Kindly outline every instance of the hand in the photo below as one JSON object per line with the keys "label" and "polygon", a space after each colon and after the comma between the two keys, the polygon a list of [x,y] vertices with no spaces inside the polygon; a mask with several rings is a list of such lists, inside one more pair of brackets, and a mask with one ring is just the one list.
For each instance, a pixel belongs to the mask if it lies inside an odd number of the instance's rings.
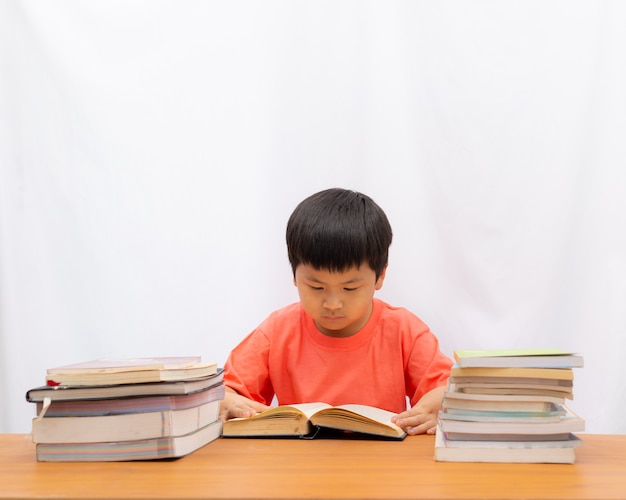
{"label": "hand", "polygon": [[223,421],[235,418],[246,418],[257,414],[268,409],[269,406],[247,398],[239,394],[231,388],[227,387],[226,386],[224,399],[220,402],[220,413],[219,418]]}
{"label": "hand", "polygon": [[400,413],[391,419],[392,421],[405,430],[409,435],[428,434],[435,434],[438,415],[441,405],[443,394],[445,391],[445,386],[443,386],[432,390],[423,396],[414,407],[406,411]]}

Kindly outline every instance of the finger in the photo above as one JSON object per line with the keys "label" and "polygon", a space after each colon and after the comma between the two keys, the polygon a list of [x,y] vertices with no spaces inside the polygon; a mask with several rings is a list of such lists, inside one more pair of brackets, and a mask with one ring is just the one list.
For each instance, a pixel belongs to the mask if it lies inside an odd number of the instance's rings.
{"label": "finger", "polygon": [[259,413],[256,409],[249,407],[245,406],[247,407],[238,407],[234,408],[235,416],[241,418],[246,418],[251,417]]}
{"label": "finger", "polygon": [[403,428],[408,428],[418,426],[424,422],[424,416],[420,415],[408,415],[401,419],[399,414],[395,420],[395,424]]}
{"label": "finger", "polygon": [[270,408],[270,407],[261,403],[254,402],[251,406],[252,410],[253,409],[257,412],[262,412]]}

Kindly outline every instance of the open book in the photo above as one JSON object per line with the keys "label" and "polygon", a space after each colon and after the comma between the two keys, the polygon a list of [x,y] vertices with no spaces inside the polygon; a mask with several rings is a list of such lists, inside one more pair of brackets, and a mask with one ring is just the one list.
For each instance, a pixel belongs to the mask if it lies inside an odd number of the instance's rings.
{"label": "open book", "polygon": [[274,407],[251,417],[234,419],[224,422],[223,429],[223,436],[228,437],[290,436],[299,437],[314,436],[317,430],[324,428],[363,434],[382,438],[402,440],[407,433],[390,420],[395,414],[386,410],[364,405],[351,404],[334,407],[325,403],[318,402]]}

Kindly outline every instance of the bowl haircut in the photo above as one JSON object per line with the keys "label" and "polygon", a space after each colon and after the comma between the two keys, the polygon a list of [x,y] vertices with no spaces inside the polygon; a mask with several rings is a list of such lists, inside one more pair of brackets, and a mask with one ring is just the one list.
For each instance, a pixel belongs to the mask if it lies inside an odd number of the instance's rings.
{"label": "bowl haircut", "polygon": [[366,264],[374,271],[378,279],[388,262],[388,250],[392,240],[392,229],[384,211],[369,197],[361,193],[345,189],[333,188],[316,193],[305,199],[295,208],[288,221],[286,235],[289,260],[294,274],[298,265],[303,264],[309,265],[316,269],[324,269],[333,272],[343,272],[348,269]]}

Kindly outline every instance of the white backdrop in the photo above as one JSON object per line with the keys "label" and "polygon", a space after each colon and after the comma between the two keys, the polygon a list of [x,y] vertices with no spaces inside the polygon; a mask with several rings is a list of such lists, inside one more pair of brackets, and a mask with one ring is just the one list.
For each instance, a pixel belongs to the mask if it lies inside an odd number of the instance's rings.
{"label": "white backdrop", "polygon": [[626,392],[623,381],[626,344],[626,56],[626,3],[617,1],[436,2],[370,1],[22,1],[0,0],[0,432],[29,432],[34,409],[23,399],[26,390],[43,382],[46,367],[100,357],[199,354],[222,365],[230,349],[274,309],[297,299],[284,246],[284,226],[296,203],[313,192],[337,185],[370,194],[387,212],[394,230],[388,277],[378,297],[411,309],[429,324],[449,356],[455,348],[554,346],[584,354],[586,366],[576,371],[574,409],[586,417],[588,432],[626,433]]}

